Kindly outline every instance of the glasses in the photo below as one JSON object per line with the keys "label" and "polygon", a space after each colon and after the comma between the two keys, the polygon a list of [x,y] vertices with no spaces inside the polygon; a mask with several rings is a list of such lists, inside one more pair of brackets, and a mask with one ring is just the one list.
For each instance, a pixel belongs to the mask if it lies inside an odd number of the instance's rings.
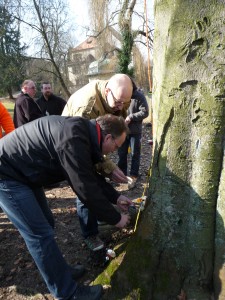
{"label": "glasses", "polygon": [[124,101],[116,98],[113,93],[111,89],[110,91],[111,93],[114,101],[116,105],[117,104],[124,104]]}
{"label": "glasses", "polygon": [[112,135],[112,139],[115,145],[116,150],[117,149],[121,147],[117,144],[117,143],[114,137]]}
{"label": "glasses", "polygon": [[30,87],[26,87],[29,89],[33,89],[34,90],[37,88],[34,86]]}

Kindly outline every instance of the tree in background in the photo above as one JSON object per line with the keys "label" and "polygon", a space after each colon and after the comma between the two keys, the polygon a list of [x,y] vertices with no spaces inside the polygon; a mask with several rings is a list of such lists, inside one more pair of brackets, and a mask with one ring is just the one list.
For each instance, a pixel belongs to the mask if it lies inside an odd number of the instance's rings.
{"label": "tree in background", "polygon": [[152,173],[149,185],[149,192],[147,204],[139,222],[136,232],[127,245],[120,246],[117,250],[118,255],[96,282],[112,284],[112,289],[106,299],[139,299],[143,300],[194,299],[198,300],[225,299],[225,204],[225,87],[224,82],[225,66],[224,61],[225,27],[224,19],[225,5],[224,1],[201,0],[177,1],[160,0],[155,2],[154,68],[153,110],[154,132],[154,152],[152,164]]}
{"label": "tree in background", "polygon": [[121,51],[119,54],[119,69],[120,73],[124,73],[129,75],[132,76],[134,75],[134,67],[129,65],[132,63],[132,51],[134,44],[134,39],[136,36],[137,32],[133,32],[132,29],[132,18],[134,7],[136,3],[136,1],[132,0],[134,1],[123,1],[123,3],[121,11],[119,15],[119,24],[120,32],[122,36],[122,46]]}
{"label": "tree in background", "polygon": [[[106,29],[111,26],[119,32],[122,36],[121,45],[118,56],[119,60],[118,64],[119,66],[119,72],[125,73],[134,76],[139,82],[142,74],[138,73],[135,69],[135,65],[132,65],[135,59],[133,59],[134,55],[138,52],[138,45],[146,45],[146,35],[145,26],[146,22],[144,14],[144,0],[142,2],[143,13],[137,13],[135,10],[135,6],[137,5],[137,1],[135,0],[112,1],[108,0],[94,0],[89,2],[89,14],[90,14],[94,31],[93,35],[98,37],[98,41],[102,44],[101,48],[103,52],[103,54],[109,51],[106,41],[107,41],[107,33]],[[139,20],[142,20],[142,25],[138,28],[133,29],[133,18],[134,16],[139,18]],[[149,29],[148,31],[149,35],[147,41],[148,39],[149,46],[152,45],[153,38],[152,37],[153,30],[150,27],[150,22],[148,22]],[[143,57],[142,62],[146,61]],[[118,49],[117,45],[114,47]],[[139,50],[139,57],[141,54]]]}
{"label": "tree in background", "polygon": [[107,47],[109,46],[107,42],[109,37],[107,32],[105,29],[109,21],[108,19],[108,15],[109,5],[110,1],[102,0],[98,0],[96,1],[89,1],[89,12],[91,20],[91,24],[93,33],[93,35],[97,37],[98,39],[99,48],[98,48],[100,52],[98,54],[99,57],[104,56],[107,52],[111,50]]}
{"label": "tree in background", "polygon": [[134,46],[132,51],[133,53],[134,67],[135,65],[134,73],[135,83],[136,83],[138,87],[145,88],[147,92],[148,91],[149,91],[148,69],[147,66],[148,66],[148,62],[146,57],[143,57],[143,55],[140,51],[136,46]]}
{"label": "tree in background", "polygon": [[38,23],[35,28],[39,32],[39,36],[36,37],[36,44],[42,45],[39,53],[41,57],[46,59],[51,63],[52,67],[51,72],[53,76],[53,84],[55,81],[55,84],[60,83],[61,86],[66,96],[69,97],[70,93],[68,87],[68,77],[66,64],[66,60],[68,48],[68,32],[63,31],[67,21],[66,8],[64,1],[59,0],[39,1],[33,0],[34,10],[36,13]]}
{"label": "tree in background", "polygon": [[1,95],[5,95],[7,93],[12,100],[13,98],[13,90],[18,90],[21,79],[24,75],[24,63],[25,59],[24,52],[26,48],[25,46],[21,46],[20,39],[20,32],[18,24],[14,17],[10,14],[3,4],[0,7],[0,70],[1,68],[0,77],[0,91]]}
{"label": "tree in background", "polygon": [[42,63],[37,71],[37,63],[35,69],[35,74],[30,70],[29,74],[35,81],[35,77],[39,78],[41,73],[42,80],[50,80],[52,83],[54,91],[57,93],[61,92],[63,96],[68,98],[70,94],[69,88],[70,84],[68,77],[67,64],[67,53],[69,48],[72,44],[70,31],[74,31],[69,22],[68,7],[67,0],[34,0],[30,1],[24,0],[19,0],[17,6],[20,12],[19,15],[15,13],[14,15],[23,27],[23,31],[28,35],[23,38],[30,40],[32,35],[32,46],[30,50],[32,53],[32,57],[38,61],[41,59],[46,62],[45,67]]}

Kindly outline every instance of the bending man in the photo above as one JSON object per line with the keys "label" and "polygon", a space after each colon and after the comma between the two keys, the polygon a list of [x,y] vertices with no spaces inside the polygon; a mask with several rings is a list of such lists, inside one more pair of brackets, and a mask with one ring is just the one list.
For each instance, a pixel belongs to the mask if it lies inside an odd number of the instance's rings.
{"label": "bending man", "polygon": [[[81,116],[88,119],[95,119],[108,113],[125,117],[126,115],[126,110],[130,104],[133,88],[136,87],[127,74],[116,74],[108,80],[96,80],[92,81],[74,93],[67,102],[62,114],[64,116]],[[104,245],[103,241],[98,236],[98,225],[96,216],[91,212],[88,209],[84,203],[82,203],[77,197],[77,210],[81,227],[82,234],[85,242],[92,251],[96,251],[102,249]],[[121,170],[109,159],[105,158],[103,162],[96,165],[98,172],[118,183],[127,183],[127,178]]]}
{"label": "bending man", "polygon": [[95,171],[94,165],[103,160],[103,155],[116,150],[118,145],[122,145],[126,137],[127,128],[123,118],[107,115],[96,120],[90,121],[80,117],[68,118],[60,116],[50,116],[41,118],[20,127],[0,140],[0,206],[25,240],[28,249],[49,289],[53,296],[62,300],[87,299],[93,300],[101,298],[102,290],[101,285],[91,286],[78,286],[72,277],[71,268],[65,261],[54,238],[54,221],[42,188],[43,184],[52,184],[67,179],[73,189],[80,199],[99,219],[121,228],[127,225],[130,219],[128,215],[118,213],[112,203],[117,204],[123,211],[127,211],[131,201],[121,195]]}

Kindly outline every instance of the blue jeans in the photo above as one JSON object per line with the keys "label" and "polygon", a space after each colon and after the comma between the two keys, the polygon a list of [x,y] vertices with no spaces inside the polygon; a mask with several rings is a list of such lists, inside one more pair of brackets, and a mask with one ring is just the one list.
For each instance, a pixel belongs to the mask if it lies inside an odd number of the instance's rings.
{"label": "blue jeans", "polygon": [[131,149],[131,161],[130,176],[133,176],[138,177],[139,173],[140,162],[141,150],[141,139],[142,135],[141,133],[139,134],[129,134],[126,139],[122,146],[118,149],[118,153],[119,157],[118,166],[124,173],[126,175],[128,174],[127,169],[128,169],[128,165],[127,158],[129,145]]}
{"label": "blue jeans", "polygon": [[0,180],[0,206],[23,237],[28,249],[34,260],[49,290],[55,298],[62,300],[68,300],[74,293],[77,286],[72,277],[69,265],[65,261],[54,238],[54,229],[53,231],[54,221],[53,216],[48,206],[46,197],[42,188],[37,188],[33,189],[26,185],[14,180]]}
{"label": "blue jeans", "polygon": [[77,212],[79,219],[82,235],[85,239],[86,238],[89,236],[98,234],[98,225],[96,216],[92,213],[88,209],[79,199],[77,196],[76,200],[77,206]]}
{"label": "blue jeans", "polygon": [[[89,236],[98,234],[98,220],[95,214],[94,214],[89,210],[85,204],[80,201],[78,197],[76,198],[77,208],[77,212],[79,219],[81,229],[83,237],[86,238]],[[101,175],[97,173],[96,174],[96,178],[98,182],[98,185],[101,186],[102,191],[105,196],[110,202],[115,203],[116,199],[114,199],[118,197],[118,194],[112,186],[112,185],[106,182],[105,178]],[[99,221],[103,221],[105,220],[101,220]]]}

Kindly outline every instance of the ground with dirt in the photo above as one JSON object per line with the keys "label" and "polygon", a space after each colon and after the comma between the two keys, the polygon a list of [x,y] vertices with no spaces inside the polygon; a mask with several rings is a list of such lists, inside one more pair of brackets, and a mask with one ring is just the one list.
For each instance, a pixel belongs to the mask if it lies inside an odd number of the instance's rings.
{"label": "ground with dirt", "polygon": [[[0,212],[0,299],[5,300],[52,300],[54,299],[49,293],[21,237],[18,232],[9,221],[4,213]],[[75,206],[75,194],[65,181],[58,188],[46,189],[46,195],[49,201],[49,204],[54,214],[56,226],[55,233],[56,239],[63,254],[68,263],[74,265],[79,262],[86,267],[87,271],[83,278],[79,281],[85,284],[91,283],[105,267],[103,260],[99,261],[93,256],[85,245],[81,236],[79,224]],[[149,141],[151,138],[151,127],[149,123],[145,123],[143,127],[142,150],[142,154],[139,179],[135,188],[128,190],[127,184],[119,185],[113,184],[115,188],[123,194],[133,199],[141,197],[145,189],[146,181],[151,159],[151,148]],[[131,236],[133,227],[121,230],[102,228],[100,234],[107,247],[113,249],[117,244],[127,240]],[[113,155],[112,159],[117,162],[117,155]]]}

